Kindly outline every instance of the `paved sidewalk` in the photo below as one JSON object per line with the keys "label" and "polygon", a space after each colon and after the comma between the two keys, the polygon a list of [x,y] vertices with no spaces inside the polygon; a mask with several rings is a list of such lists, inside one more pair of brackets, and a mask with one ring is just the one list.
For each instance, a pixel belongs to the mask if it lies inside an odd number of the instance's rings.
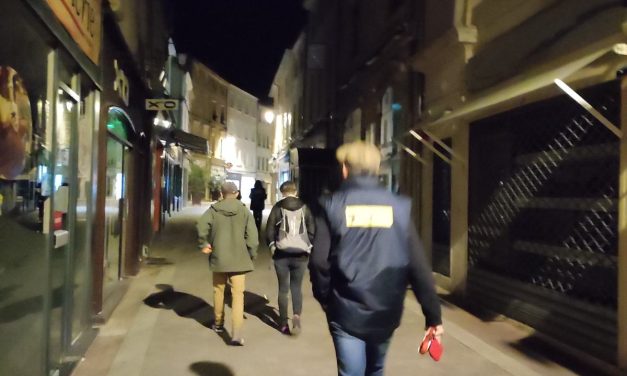
{"label": "paved sidewalk", "polygon": [[[227,376],[303,375],[328,376],[337,374],[332,342],[321,310],[313,298],[309,281],[304,286],[303,332],[296,338],[284,336],[265,322],[276,314],[277,284],[267,248],[262,248],[254,272],[247,276],[247,311],[245,323],[246,347],[228,347],[222,338],[208,328],[212,302],[211,279],[206,259],[196,248],[195,221],[206,207],[191,207],[173,216],[150,250],[153,257],[165,257],[169,263],[158,265],[145,265],[139,275],[133,279],[128,292],[74,372],[73,376],[153,376],[168,375]],[[521,351],[517,344],[532,333],[505,322],[484,322],[448,303],[443,304],[445,330],[443,359],[437,363],[425,356],[418,356],[416,349],[423,332],[423,318],[419,306],[409,294],[403,320],[393,339],[387,361],[386,375],[512,375],[521,376],[550,375],[573,375],[576,374],[535,354]],[[230,311],[227,307],[227,325]],[[143,300],[150,296],[146,305]]]}

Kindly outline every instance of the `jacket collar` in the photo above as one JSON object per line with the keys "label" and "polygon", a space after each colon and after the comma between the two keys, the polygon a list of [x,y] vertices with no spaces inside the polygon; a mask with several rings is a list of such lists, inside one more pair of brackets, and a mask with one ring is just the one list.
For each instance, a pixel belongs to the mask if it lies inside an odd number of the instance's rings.
{"label": "jacket collar", "polygon": [[349,179],[344,180],[341,186],[344,189],[356,187],[365,188],[375,188],[379,187],[379,181],[377,176],[356,176],[352,177],[347,178]]}

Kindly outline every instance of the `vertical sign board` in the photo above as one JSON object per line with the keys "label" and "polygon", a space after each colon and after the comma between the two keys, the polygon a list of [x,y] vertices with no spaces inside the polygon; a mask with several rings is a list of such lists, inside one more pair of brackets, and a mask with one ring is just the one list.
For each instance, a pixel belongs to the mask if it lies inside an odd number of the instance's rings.
{"label": "vertical sign board", "polygon": [[82,50],[89,57],[91,61],[98,65],[101,39],[101,0],[46,0],[53,12]]}

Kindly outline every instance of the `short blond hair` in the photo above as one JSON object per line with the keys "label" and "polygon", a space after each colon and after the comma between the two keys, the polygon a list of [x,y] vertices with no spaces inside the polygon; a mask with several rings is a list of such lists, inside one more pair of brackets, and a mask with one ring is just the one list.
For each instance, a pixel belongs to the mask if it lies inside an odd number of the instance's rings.
{"label": "short blond hair", "polygon": [[297,193],[297,189],[296,184],[292,181],[287,181],[283,183],[282,184],[279,189],[282,194],[295,194]]}
{"label": "short blond hair", "polygon": [[360,140],[344,144],[337,149],[336,153],[336,157],[339,163],[347,166],[349,173],[358,175],[361,174],[376,175],[379,171],[381,156],[380,150],[373,144],[372,144]]}

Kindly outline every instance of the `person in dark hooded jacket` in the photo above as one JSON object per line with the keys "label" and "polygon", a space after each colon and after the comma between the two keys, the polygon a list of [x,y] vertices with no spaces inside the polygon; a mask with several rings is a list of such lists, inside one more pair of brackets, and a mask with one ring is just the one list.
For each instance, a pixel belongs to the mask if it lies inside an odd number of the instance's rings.
{"label": "person in dark hooded jacket", "polygon": [[[276,203],[270,213],[266,226],[266,234],[270,249],[273,255],[274,264],[279,284],[279,327],[283,334],[299,334],[301,329],[302,297],[302,281],[307,268],[310,251],[315,232],[315,223],[313,215],[309,209],[297,196],[296,184],[288,180],[279,187],[284,199]],[[292,323],[292,330],[289,329],[287,316],[288,306],[288,294],[291,290],[293,312]],[[291,232],[289,221],[293,221],[294,227]],[[292,235],[287,235],[290,231]]]}
{"label": "person in dark hooded jacket", "polygon": [[261,227],[262,218],[262,214],[265,207],[265,201],[267,198],[267,194],[265,189],[264,189],[262,181],[256,180],[254,187],[251,191],[249,197],[251,201],[250,208],[253,214],[258,231]]}

